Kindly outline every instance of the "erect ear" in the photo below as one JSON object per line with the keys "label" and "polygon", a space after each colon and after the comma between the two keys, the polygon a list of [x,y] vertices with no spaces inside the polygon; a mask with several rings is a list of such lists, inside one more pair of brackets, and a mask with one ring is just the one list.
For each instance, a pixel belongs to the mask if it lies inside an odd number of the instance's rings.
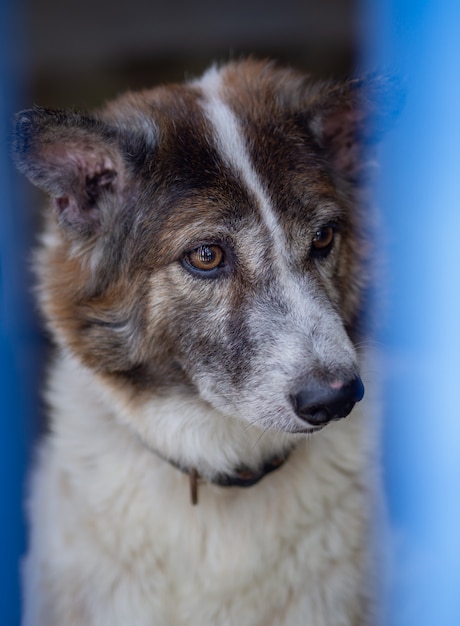
{"label": "erect ear", "polygon": [[320,145],[327,151],[337,171],[353,181],[364,177],[372,159],[373,149],[398,113],[402,103],[402,88],[394,80],[381,76],[372,76],[364,79],[354,79],[331,87],[323,92],[313,108],[314,112],[311,120],[310,127]]}
{"label": "erect ear", "polygon": [[118,143],[115,130],[94,118],[76,113],[36,108],[17,114],[13,140],[13,155],[19,170],[27,176],[32,183],[51,195],[60,226],[80,236],[90,236],[98,233],[101,229],[103,218],[103,209],[108,197],[120,194],[124,184],[125,173],[123,159]]}

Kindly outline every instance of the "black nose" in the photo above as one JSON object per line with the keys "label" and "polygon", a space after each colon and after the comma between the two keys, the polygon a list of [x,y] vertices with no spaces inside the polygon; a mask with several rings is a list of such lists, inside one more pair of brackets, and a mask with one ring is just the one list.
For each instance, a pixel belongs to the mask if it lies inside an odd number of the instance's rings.
{"label": "black nose", "polygon": [[325,384],[311,383],[303,388],[296,394],[292,398],[293,405],[296,413],[302,419],[314,426],[324,425],[330,421],[339,419],[347,416],[351,411],[355,403],[360,401],[364,395],[364,387],[361,378],[357,377],[347,383],[343,383],[339,381],[331,384]]}

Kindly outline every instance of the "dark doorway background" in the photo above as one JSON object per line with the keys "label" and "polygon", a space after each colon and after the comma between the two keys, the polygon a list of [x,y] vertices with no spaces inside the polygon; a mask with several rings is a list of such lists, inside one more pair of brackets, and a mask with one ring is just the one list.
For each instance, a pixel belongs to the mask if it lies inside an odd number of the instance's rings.
{"label": "dark doorway background", "polygon": [[211,63],[250,54],[260,57],[269,57],[310,71],[318,75],[337,76],[350,73],[355,63],[358,25],[358,0],[197,0],[134,0],[123,2],[102,0],[30,0],[24,17],[26,32],[26,59],[31,99],[44,106],[82,106],[88,108],[126,89],[149,87],[159,82],[175,81],[199,74]]}

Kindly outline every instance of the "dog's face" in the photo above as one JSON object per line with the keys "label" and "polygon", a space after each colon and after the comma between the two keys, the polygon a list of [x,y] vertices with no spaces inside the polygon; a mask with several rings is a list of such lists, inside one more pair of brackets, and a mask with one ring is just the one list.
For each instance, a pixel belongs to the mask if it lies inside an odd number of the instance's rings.
{"label": "dog's face", "polygon": [[333,418],[345,416],[362,396],[354,341],[359,337],[359,326],[368,272],[368,240],[358,184],[366,166],[362,140],[366,114],[359,81],[337,85],[316,83],[309,78],[265,64],[248,61],[209,71],[201,81],[124,96],[93,116],[36,109],[18,115],[15,155],[19,166],[33,182],[51,195],[53,208],[39,259],[41,303],[53,335],[101,378],[139,405],[170,391],[197,395],[217,410],[264,428],[308,433]]}

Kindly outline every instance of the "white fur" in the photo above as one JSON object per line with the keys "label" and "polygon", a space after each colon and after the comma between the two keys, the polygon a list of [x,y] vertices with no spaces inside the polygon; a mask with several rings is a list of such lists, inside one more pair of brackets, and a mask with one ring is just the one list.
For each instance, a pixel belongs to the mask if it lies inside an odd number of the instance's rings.
{"label": "white fur", "polygon": [[282,254],[287,247],[283,235],[271,206],[271,203],[253,167],[247,151],[237,118],[230,108],[225,102],[221,94],[222,86],[222,75],[213,67],[205,75],[199,84],[203,89],[206,99],[205,110],[214,130],[221,155],[225,158],[226,163],[232,167],[242,178],[251,193],[255,196],[263,219],[277,246]]}
{"label": "white fur", "polygon": [[[358,411],[307,440],[302,440],[286,465],[251,488],[223,488],[207,484],[200,486],[198,507],[190,506],[187,477],[158,457],[124,427],[116,404],[98,380],[68,355],[61,356],[53,370],[49,400],[53,407],[53,433],[40,449],[30,508],[35,521],[26,569],[27,599],[24,626],[127,626],[210,626],[348,626],[366,623],[362,607],[356,607],[356,597],[367,594],[364,536],[367,532],[369,501],[363,470],[368,462],[368,430]],[[186,441],[200,456],[203,436],[207,446],[213,439],[205,426]],[[165,418],[161,404],[150,403],[151,420],[160,427]],[[212,454],[224,453],[218,445],[211,450]],[[169,410],[172,414],[175,401],[169,400]],[[175,410],[183,411],[180,400]]]}

